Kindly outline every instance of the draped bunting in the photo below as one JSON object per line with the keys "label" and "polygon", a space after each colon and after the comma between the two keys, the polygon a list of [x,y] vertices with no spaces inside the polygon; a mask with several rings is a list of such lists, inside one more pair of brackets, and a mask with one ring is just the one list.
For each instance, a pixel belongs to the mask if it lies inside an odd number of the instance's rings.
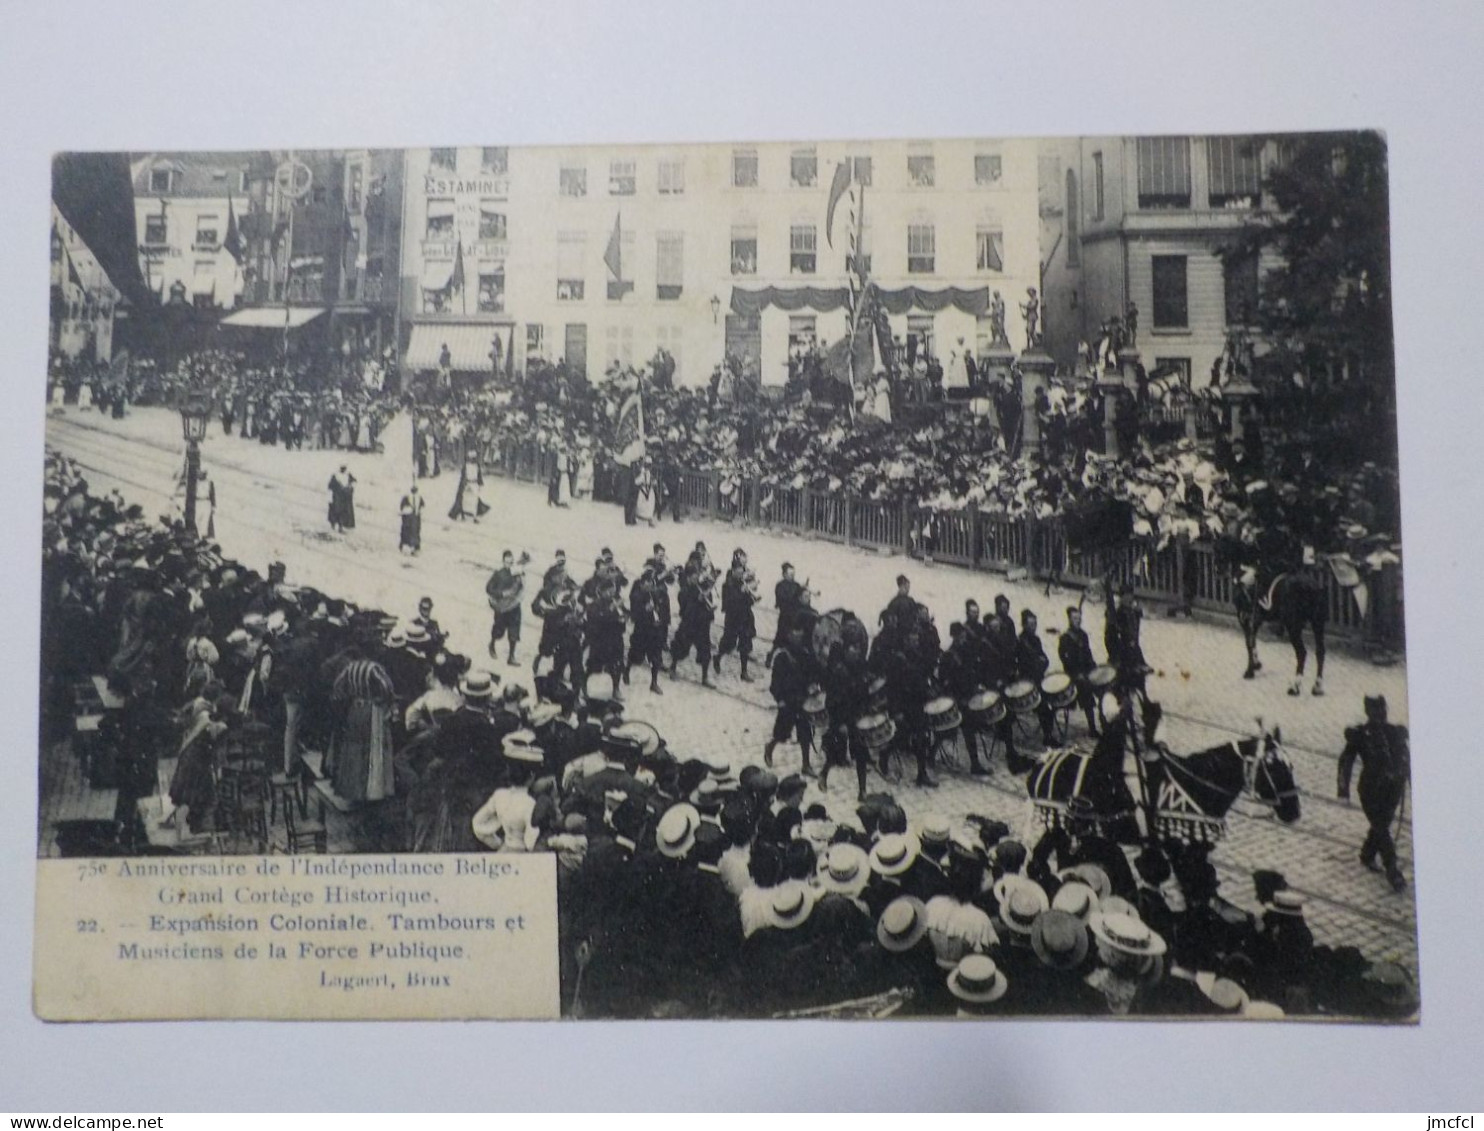
{"label": "draped bunting", "polygon": [[[847,288],[801,287],[767,287],[751,290],[733,287],[731,299],[731,312],[741,316],[754,316],[771,306],[790,312],[807,309],[825,313],[843,308],[847,302]],[[913,309],[933,313],[952,307],[966,314],[983,317],[989,311],[990,292],[988,288],[970,288],[948,287],[934,292],[914,285],[896,290],[874,288],[874,297],[888,312],[899,315]]]}

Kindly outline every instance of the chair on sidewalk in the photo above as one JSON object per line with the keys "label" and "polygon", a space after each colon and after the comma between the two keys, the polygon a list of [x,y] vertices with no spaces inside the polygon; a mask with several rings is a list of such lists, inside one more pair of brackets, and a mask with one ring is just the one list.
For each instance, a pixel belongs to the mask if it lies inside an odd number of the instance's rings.
{"label": "chair on sidewalk", "polygon": [[311,851],[318,854],[326,854],[328,850],[328,836],[323,799],[316,797],[315,817],[308,817],[306,808],[287,802],[284,807],[284,851],[288,854],[298,854],[304,851]]}

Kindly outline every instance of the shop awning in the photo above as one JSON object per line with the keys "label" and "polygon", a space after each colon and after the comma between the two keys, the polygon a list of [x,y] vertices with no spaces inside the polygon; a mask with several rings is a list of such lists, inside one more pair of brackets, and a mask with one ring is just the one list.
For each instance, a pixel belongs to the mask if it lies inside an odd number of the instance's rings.
{"label": "shop awning", "polygon": [[406,368],[414,372],[437,370],[444,345],[448,346],[452,369],[465,372],[491,372],[493,367],[492,354],[494,338],[499,337],[502,363],[510,343],[512,323],[507,321],[469,323],[449,322],[413,324],[405,362]]}
{"label": "shop awning", "polygon": [[421,280],[421,286],[423,290],[442,291],[449,283],[452,276],[454,264],[452,260],[436,260],[425,263]]}
{"label": "shop awning", "polygon": [[221,320],[220,325],[238,328],[254,328],[278,330],[299,328],[325,313],[324,307],[308,307],[260,306],[247,308],[231,313]]}

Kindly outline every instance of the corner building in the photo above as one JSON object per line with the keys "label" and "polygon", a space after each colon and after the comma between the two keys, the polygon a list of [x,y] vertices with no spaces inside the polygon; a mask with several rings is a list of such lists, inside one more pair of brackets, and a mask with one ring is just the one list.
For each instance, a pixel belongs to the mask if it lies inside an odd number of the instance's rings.
{"label": "corner building", "polygon": [[[891,332],[905,344],[910,336],[947,363],[952,353],[989,347],[988,301],[997,290],[1005,301],[1011,346],[1026,346],[1019,306],[1039,279],[1036,145],[1035,141],[951,140],[548,148],[476,147],[408,150],[400,295],[404,373],[431,370],[446,345],[456,371],[488,374],[496,363],[518,371],[531,359],[564,360],[596,379],[613,362],[640,367],[664,347],[675,357],[677,382],[702,385],[729,350],[751,361],[765,386],[783,385],[792,347],[838,341],[846,332],[847,257],[856,196],[848,195],[836,208],[832,242],[826,226],[830,188],[840,162],[849,162],[854,193],[864,195],[861,248],[871,280],[892,299]],[[944,380],[951,386],[963,378],[951,368]]]}

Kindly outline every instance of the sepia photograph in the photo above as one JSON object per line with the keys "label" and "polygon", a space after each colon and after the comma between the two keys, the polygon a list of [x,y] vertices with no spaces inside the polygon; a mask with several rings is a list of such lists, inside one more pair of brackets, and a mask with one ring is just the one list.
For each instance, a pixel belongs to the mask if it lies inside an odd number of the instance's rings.
{"label": "sepia photograph", "polygon": [[[1417,1022],[1420,1017],[1387,138],[1379,129],[1308,133],[988,137],[421,148],[59,152],[52,164],[41,581],[37,860],[73,885],[39,901],[72,934],[63,948],[38,912],[36,976],[70,995],[53,1017],[360,1017],[1165,1019]],[[180,968],[211,971],[189,1003],[114,1008],[105,986]],[[143,894],[91,930],[90,883]],[[506,946],[540,986],[518,1001],[485,988],[509,974]],[[89,978],[67,972],[87,944]]]}

